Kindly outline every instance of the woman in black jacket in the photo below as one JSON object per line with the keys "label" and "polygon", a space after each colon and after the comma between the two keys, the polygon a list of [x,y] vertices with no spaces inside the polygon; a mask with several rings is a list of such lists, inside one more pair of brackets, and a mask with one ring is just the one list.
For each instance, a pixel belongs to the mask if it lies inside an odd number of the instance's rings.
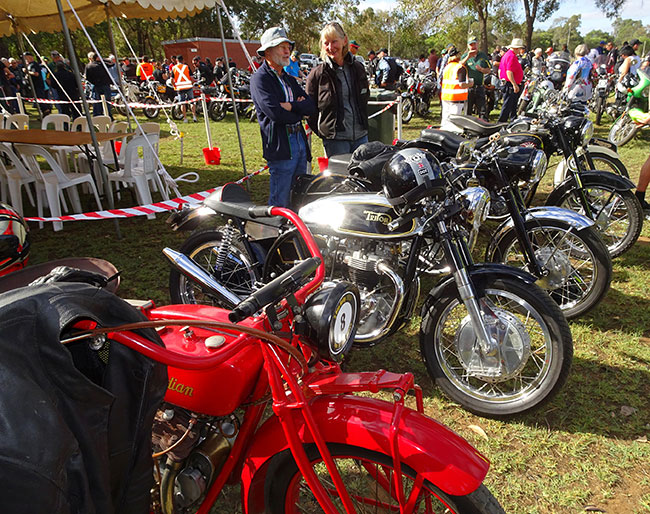
{"label": "woman in black jacket", "polygon": [[369,84],[364,67],[348,50],[348,39],[340,23],[333,22],[326,25],[321,32],[321,57],[324,62],[313,69],[308,77],[306,90],[318,108],[317,114],[308,118],[309,127],[322,139],[327,156],[351,153],[362,144],[368,142],[368,125],[367,106],[369,95]]}

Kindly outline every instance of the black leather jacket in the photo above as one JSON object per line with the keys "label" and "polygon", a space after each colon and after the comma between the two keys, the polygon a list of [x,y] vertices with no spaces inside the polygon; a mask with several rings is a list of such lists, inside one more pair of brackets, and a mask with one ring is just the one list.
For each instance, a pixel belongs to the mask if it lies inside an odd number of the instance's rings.
{"label": "black leather jacket", "polygon": [[[344,111],[341,98],[341,85],[336,75],[336,71],[331,63],[325,62],[313,68],[307,79],[306,90],[317,106],[318,113],[307,118],[309,125],[318,136],[324,139],[333,139],[337,132],[343,131],[343,123]],[[369,97],[369,82],[363,65],[355,59],[353,55],[349,53],[344,58],[345,63],[351,66],[353,83],[351,87],[359,110],[361,124],[366,130],[368,127],[367,105]]]}
{"label": "black leather jacket", "polygon": [[[98,352],[89,348],[88,340],[63,345],[59,342],[62,331],[79,319],[94,319],[104,327],[144,320],[144,316],[118,297],[95,287],[77,283],[63,283],[55,285],[31,286],[0,294],[0,383],[3,389],[0,395],[0,423],[2,430],[0,441],[0,512],[31,514],[143,514],[149,512],[150,489],[153,484],[151,449],[151,430],[154,416],[165,392],[167,383],[166,368],[114,341]],[[162,345],[154,330],[148,329],[140,334]]]}

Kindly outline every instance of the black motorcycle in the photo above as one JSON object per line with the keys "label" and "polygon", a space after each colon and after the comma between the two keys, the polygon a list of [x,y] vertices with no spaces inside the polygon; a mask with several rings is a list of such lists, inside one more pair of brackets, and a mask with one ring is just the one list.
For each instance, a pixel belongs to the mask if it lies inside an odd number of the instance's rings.
{"label": "black motorcycle", "polygon": [[[501,131],[500,136],[508,146],[526,145],[542,149],[548,158],[559,153],[563,158],[555,173],[555,187],[546,200],[546,206],[557,205],[583,214],[595,222],[611,256],[616,257],[628,250],[639,237],[644,217],[642,207],[632,191],[635,186],[627,177],[627,170],[614,151],[615,146],[605,141],[593,139],[593,123],[582,116],[572,115],[561,117],[550,114],[535,118],[521,117],[508,124],[491,124],[475,118],[453,115],[454,124],[479,137],[477,144],[487,144],[489,137]],[[436,143],[436,139],[444,138],[445,144],[437,143],[451,158],[464,139],[459,136],[441,136],[439,131],[425,128],[419,141]],[[542,176],[538,176],[534,182],[523,182],[525,205],[530,205]],[[495,197],[492,208],[495,216],[505,216],[507,210],[502,200]]]}
{"label": "black motorcycle", "polygon": [[[474,264],[465,239],[466,225],[475,216],[483,217],[485,202],[470,203],[430,154],[418,149],[407,149],[397,153],[381,171],[385,194],[357,193],[324,196],[308,203],[298,212],[320,243],[329,281],[352,280],[361,292],[361,312],[355,343],[364,347],[380,342],[410,320],[419,296],[421,274],[439,275],[440,281],[429,292],[421,313],[420,348],[429,373],[445,393],[471,411],[487,416],[501,416],[522,412],[542,404],[555,394],[567,378],[572,357],[572,344],[569,328],[559,308],[535,283],[535,278],[522,270],[498,264]],[[243,273],[242,252],[223,247],[223,262],[231,260],[231,268],[247,280],[259,276],[265,282],[306,255],[294,231],[256,221],[253,210],[241,209],[245,205],[253,206],[242,188],[225,187],[204,202],[204,206],[228,219],[226,230],[236,231],[252,265],[249,272]],[[201,280],[213,280],[232,292],[234,285],[212,264]],[[265,245],[264,235],[271,244],[261,263],[256,252]],[[217,260],[222,249],[219,245],[211,251]],[[230,302],[240,296],[233,293]]]}

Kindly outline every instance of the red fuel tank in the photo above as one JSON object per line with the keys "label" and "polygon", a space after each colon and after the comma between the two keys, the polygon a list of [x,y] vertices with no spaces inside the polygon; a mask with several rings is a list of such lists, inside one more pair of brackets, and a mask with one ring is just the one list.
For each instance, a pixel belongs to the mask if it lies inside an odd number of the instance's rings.
{"label": "red fuel tank", "polygon": [[[169,383],[164,401],[195,412],[213,416],[222,416],[233,412],[250,394],[259,377],[264,362],[259,345],[255,343],[251,343],[225,362],[209,370],[201,371],[180,369],[168,366]],[[158,332],[168,350],[194,357],[209,356],[224,348],[237,337],[215,329],[172,326]],[[154,309],[148,313],[151,319],[185,319],[210,320],[228,323],[227,311],[211,307],[195,305],[175,305]]]}

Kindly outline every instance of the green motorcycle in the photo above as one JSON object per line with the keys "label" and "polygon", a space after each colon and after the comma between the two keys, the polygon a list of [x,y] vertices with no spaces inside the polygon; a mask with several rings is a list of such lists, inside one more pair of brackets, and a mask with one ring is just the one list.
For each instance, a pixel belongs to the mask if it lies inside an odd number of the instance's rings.
{"label": "green motorcycle", "polygon": [[650,115],[648,103],[648,95],[650,83],[650,74],[645,70],[638,69],[637,74],[639,77],[639,83],[628,90],[628,96],[626,108],[622,115],[615,121],[610,130],[608,138],[610,142],[615,144],[620,147],[630,141],[640,129],[650,123]]}

